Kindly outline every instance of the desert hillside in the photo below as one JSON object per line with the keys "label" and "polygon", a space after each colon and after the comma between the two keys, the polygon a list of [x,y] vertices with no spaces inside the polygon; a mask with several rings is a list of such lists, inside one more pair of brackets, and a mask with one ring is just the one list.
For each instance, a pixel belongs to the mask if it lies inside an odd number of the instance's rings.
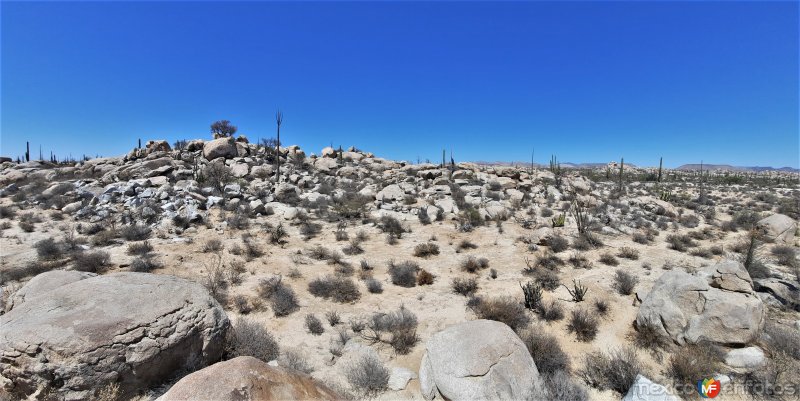
{"label": "desert hillside", "polygon": [[221,135],[211,140],[151,141],[124,156],[70,161],[6,161],[0,165],[0,383],[0,399],[77,400],[423,399],[632,400],[699,399],[697,382],[706,379],[723,387],[721,399],[785,399],[800,380],[800,264],[798,257],[799,175],[792,172],[683,171],[616,164],[566,169],[554,158],[548,167],[484,165],[446,160],[441,164],[392,161],[358,149],[324,148],[317,154],[271,141],[250,144],[246,138]]}

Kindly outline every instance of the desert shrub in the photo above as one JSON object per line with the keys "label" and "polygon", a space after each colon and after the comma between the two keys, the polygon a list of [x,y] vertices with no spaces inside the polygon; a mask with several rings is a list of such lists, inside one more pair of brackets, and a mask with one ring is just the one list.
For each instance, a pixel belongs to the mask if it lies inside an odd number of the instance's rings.
{"label": "desert shrub", "polygon": [[761,340],[767,350],[773,353],[783,352],[796,360],[800,360],[800,331],[776,323],[770,322],[766,326],[763,334]]}
{"label": "desert shrub", "polygon": [[408,288],[416,286],[416,277],[419,266],[415,263],[410,261],[406,261],[399,263],[395,263],[394,261],[390,261],[388,270],[392,283],[399,286]]}
{"label": "desert shrub", "polygon": [[284,240],[288,235],[282,223],[280,223],[276,226],[272,227],[268,229],[270,243],[275,244],[280,244],[284,242]]}
{"label": "desert shrub", "polygon": [[307,251],[308,256],[314,259],[319,260],[327,260],[331,252],[328,248],[319,245],[313,248],[312,248]]}
{"label": "desert shrub", "polygon": [[434,275],[430,273],[424,269],[420,269],[417,275],[417,285],[430,285],[434,283]]}
{"label": "desert shrub", "polygon": [[553,216],[554,213],[552,209],[545,207],[540,210],[540,216],[545,218]]}
{"label": "desert shrub", "polygon": [[336,241],[345,241],[349,239],[349,236],[347,232],[343,229],[338,229],[335,233],[335,237]]}
{"label": "desert shrub", "polygon": [[414,249],[413,255],[419,257],[427,257],[433,255],[439,255],[439,246],[436,244],[428,242],[430,243],[426,243],[418,244]]}
{"label": "desert shrub", "polygon": [[555,336],[548,334],[540,327],[533,327],[522,332],[520,337],[527,348],[530,354],[533,359],[540,374],[546,375],[550,375],[559,371],[570,372],[571,370],[570,358],[561,347],[558,340]]}
{"label": "desert shrub", "polygon": [[607,301],[601,299],[597,299],[594,303],[594,309],[597,314],[602,317],[602,316],[606,316],[608,312],[610,307]]}
{"label": "desert shrub", "polygon": [[552,291],[559,287],[561,284],[560,278],[559,278],[557,273],[553,271],[545,269],[527,269],[522,272],[525,274],[532,277],[534,281],[544,289],[548,291]]}
{"label": "desert shrub", "polygon": [[791,246],[785,245],[776,245],[771,249],[771,253],[778,263],[787,266],[794,266],[797,264],[796,253],[795,249]]}
{"label": "desert shrub", "polygon": [[202,252],[208,253],[209,252],[219,252],[223,250],[223,245],[220,239],[211,238],[213,239],[208,239],[204,244],[202,248]]}
{"label": "desert shrub", "polygon": [[582,253],[575,252],[568,258],[568,262],[575,268],[591,269],[592,265],[590,261]]}
{"label": "desert shrub", "polygon": [[629,273],[622,270],[617,270],[614,279],[614,288],[622,295],[631,295],[635,286],[639,281],[637,277]]}
{"label": "desert shrub", "polygon": [[484,300],[480,299],[476,304],[471,306],[474,313],[481,319],[487,319],[501,322],[516,330],[527,325],[530,320],[523,305],[511,297],[500,297]]}
{"label": "desert shrub", "polygon": [[342,250],[344,254],[349,255],[349,256],[363,254],[364,250],[361,246],[361,241],[357,238],[353,238]]}
{"label": "desert shrub", "polygon": [[718,372],[722,358],[720,351],[716,346],[706,343],[707,344],[684,345],[671,354],[667,368],[667,373],[673,380],[676,385],[694,384],[700,378],[711,377]]}
{"label": "desert shrub", "polygon": [[264,279],[260,280],[257,289],[258,294],[262,299],[270,301],[274,314],[279,317],[287,316],[293,312],[299,307],[296,295],[292,288],[282,282],[278,276],[270,279]]}
{"label": "desert shrub", "polygon": [[357,301],[361,295],[355,282],[349,278],[333,276],[327,276],[312,280],[308,286],[310,293],[315,296],[334,300],[335,302],[344,303]]}
{"label": "desert shrub", "polygon": [[313,314],[307,314],[305,317],[305,327],[311,334],[316,335],[320,335],[324,332],[324,328],[321,321]]}
{"label": "desert shrub", "polygon": [[329,311],[325,313],[325,314],[326,319],[328,322],[332,327],[337,325],[342,322],[341,321],[341,316],[335,311]]}
{"label": "desert shrub", "polygon": [[489,264],[488,259],[484,258],[477,258],[473,256],[469,256],[465,259],[461,261],[461,270],[471,273],[475,273],[482,269],[487,268]]}
{"label": "desert shrub", "polygon": [[618,257],[633,260],[638,260],[639,258],[639,253],[636,249],[628,247],[621,247],[617,255]]}
{"label": "desert shrub", "polygon": [[250,227],[250,222],[249,218],[241,209],[237,209],[235,213],[226,219],[227,226],[233,229],[240,230],[244,230]]}
{"label": "desert shrub", "polygon": [[397,238],[401,238],[405,230],[397,219],[387,215],[383,215],[379,221],[378,228],[383,232]]}
{"label": "desert shrub", "polygon": [[370,278],[365,281],[365,283],[369,292],[375,294],[379,294],[383,292],[383,288],[381,283],[377,280],[373,278]]}
{"label": "desert shrub", "polygon": [[569,247],[569,241],[564,237],[557,235],[555,235],[547,240],[546,244],[553,252],[558,253],[568,249]]}
{"label": "desert shrub", "polygon": [[135,272],[151,272],[157,268],[161,267],[160,263],[154,259],[150,257],[137,257],[133,259],[130,265],[130,271]]}
{"label": "desert shrub", "polygon": [[320,224],[306,221],[299,224],[299,232],[302,237],[306,241],[315,237],[321,232],[322,227]]}
{"label": "desert shrub", "polygon": [[575,382],[565,371],[557,371],[553,374],[544,376],[543,380],[544,388],[534,388],[533,396],[535,400],[564,401],[588,401],[589,397],[587,389],[582,385]]}
{"label": "desert shrub", "polygon": [[698,216],[694,214],[683,214],[679,219],[679,223],[688,228],[694,228],[698,226],[700,222],[700,220]]}
{"label": "desert shrub", "polygon": [[7,206],[0,206],[0,218],[12,218],[16,216],[16,211],[14,208]]}
{"label": "desert shrub", "polygon": [[711,245],[713,246],[709,247],[709,251],[714,255],[716,255],[718,256],[723,254],[724,252],[723,246],[721,245]]}
{"label": "desert shrub", "polygon": [[134,224],[123,226],[119,231],[119,235],[123,238],[128,241],[143,241],[149,238],[152,232],[152,231],[149,227],[142,225]]}
{"label": "desert shrub", "polygon": [[241,314],[247,314],[252,311],[252,307],[250,303],[244,295],[238,294],[232,298],[232,302],[235,309]]}
{"label": "desert shrub", "polygon": [[309,363],[303,354],[299,350],[291,349],[282,350],[279,360],[279,365],[307,374],[311,374],[314,370],[313,366],[309,364]]}
{"label": "desert shrub", "polygon": [[470,249],[474,249],[478,248],[478,246],[472,242],[466,239],[462,239],[459,243],[457,247],[457,251],[465,250]]}
{"label": "desert shrub", "polygon": [[346,367],[345,376],[355,392],[361,394],[366,398],[372,398],[386,390],[389,379],[389,371],[379,359],[373,355],[369,354],[365,354],[358,360],[349,366]]}
{"label": "desert shrub", "polygon": [[526,264],[528,264],[528,268],[536,267],[556,271],[566,263],[551,251],[548,251],[536,258],[534,266],[526,261]]}
{"label": "desert shrub", "polygon": [[[578,375],[589,385],[600,390],[610,389],[615,391],[620,394],[626,394],[634,382],[637,375],[643,372],[643,366],[634,350],[630,348],[621,348],[611,351],[609,355],[601,352],[595,352],[586,356],[584,362],[584,366],[578,371]],[[697,376],[700,377],[709,377],[707,376]]]}
{"label": "desert shrub", "polygon": [[599,260],[602,263],[611,266],[616,266],[620,265],[618,259],[612,254],[607,252],[600,255]]}
{"label": "desert shrub", "polygon": [[251,356],[264,361],[270,361],[276,359],[279,354],[279,348],[278,344],[274,338],[263,325],[253,320],[243,317],[238,319],[229,333],[231,333],[228,342],[228,353],[231,358],[241,356]]}
{"label": "desert shrub", "polygon": [[110,264],[110,253],[103,251],[80,251],[82,252],[77,252],[72,255],[74,269],[80,271],[97,273],[101,273],[105,271],[107,266]]}
{"label": "desert shrub", "polygon": [[409,310],[402,305],[398,310],[387,313],[377,313],[372,316],[366,327],[361,333],[362,338],[372,343],[380,342],[388,344],[399,354],[404,355],[409,353],[413,347],[419,340],[416,331],[418,323],[417,317]]}
{"label": "desert shrub", "polygon": [[572,311],[567,327],[567,330],[571,333],[575,333],[578,340],[584,342],[588,342],[593,340],[597,333],[599,324],[596,318],[585,309],[579,308]]}
{"label": "desert shrub", "polygon": [[678,235],[672,234],[667,236],[666,240],[668,244],[669,248],[681,252],[685,252],[688,248],[697,246],[697,243],[693,241],[691,237],[687,235]]}
{"label": "desert shrub", "polygon": [[660,352],[668,349],[670,343],[669,339],[658,330],[658,323],[648,320],[636,325],[636,330],[633,341],[638,348],[644,349],[656,355],[660,355]]}
{"label": "desert shrub", "polygon": [[646,245],[652,242],[653,238],[646,234],[645,233],[637,232],[632,235],[632,240],[637,243],[641,244]]}
{"label": "desert shrub", "polygon": [[431,223],[431,220],[426,210],[426,208],[422,207],[424,208],[419,208],[418,211],[417,215],[419,222],[423,225],[427,225]]}
{"label": "desert shrub", "polygon": [[145,255],[153,251],[153,248],[149,241],[145,241],[141,242],[137,242],[129,244],[127,248],[127,254],[130,255],[139,255],[137,256]]}
{"label": "desert shrub", "polygon": [[27,221],[20,220],[18,223],[19,228],[23,231],[29,233],[34,232],[35,230],[35,224],[31,222]]}
{"label": "desert shrub", "polygon": [[37,257],[41,260],[56,260],[62,258],[64,253],[62,246],[52,238],[46,238],[35,243],[34,247],[37,253]]}
{"label": "desert shrub", "polygon": [[452,280],[451,286],[454,292],[464,296],[468,296],[474,294],[478,289],[478,281],[474,278],[463,278],[457,277]]}
{"label": "desert shrub", "polygon": [[558,321],[563,319],[565,315],[564,309],[562,305],[559,301],[554,300],[548,303],[542,302],[540,305],[538,312],[539,316],[544,320],[549,322],[552,321]]}

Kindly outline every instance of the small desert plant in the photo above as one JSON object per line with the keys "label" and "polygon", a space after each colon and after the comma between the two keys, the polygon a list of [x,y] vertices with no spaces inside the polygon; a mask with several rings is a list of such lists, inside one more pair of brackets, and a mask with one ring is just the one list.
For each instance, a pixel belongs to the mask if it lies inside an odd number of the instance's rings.
{"label": "small desert plant", "polygon": [[274,314],[279,317],[287,316],[293,312],[299,307],[296,295],[292,288],[286,285],[282,282],[280,277],[272,277],[274,278],[260,280],[257,290],[261,298],[270,301]]}
{"label": "small desert plant", "polygon": [[511,297],[501,297],[484,300],[475,298],[479,300],[470,307],[478,317],[482,319],[486,319],[498,321],[504,323],[515,330],[519,329],[528,324],[529,318],[523,305]]}
{"label": "small desert plant", "polygon": [[264,361],[270,361],[276,359],[279,354],[279,347],[273,336],[269,333],[265,327],[253,320],[243,317],[238,319],[230,332],[231,336],[228,343],[230,357],[247,356],[251,356]]}
{"label": "small desert plant", "polygon": [[610,307],[607,301],[601,299],[597,299],[594,303],[594,309],[596,313],[600,316],[606,316],[608,312]]}
{"label": "small desert plant", "polygon": [[[615,391],[620,394],[626,394],[634,382],[637,375],[643,372],[643,366],[639,360],[635,351],[631,348],[622,348],[613,350],[608,354],[600,352],[595,352],[586,356],[584,362],[584,366],[578,371],[578,375],[589,385],[600,390],[610,389]],[[692,384],[697,380],[694,378]]]}
{"label": "small desert plant", "polygon": [[331,327],[333,327],[341,323],[341,318],[337,311],[329,311],[325,313],[325,316],[327,320]]}
{"label": "small desert plant", "polygon": [[552,227],[564,227],[566,219],[566,215],[562,213],[562,214],[552,218]]}
{"label": "small desert plant", "polygon": [[628,247],[621,247],[617,255],[618,257],[633,260],[637,260],[639,257],[639,253],[636,249]]}
{"label": "small desert plant", "polygon": [[383,287],[381,283],[377,280],[373,278],[368,278],[365,282],[366,285],[369,292],[375,294],[379,294],[383,292]]}
{"label": "small desert plant", "polygon": [[389,371],[377,357],[369,354],[365,354],[358,360],[351,365],[346,367],[345,376],[355,392],[361,394],[367,398],[372,398],[386,390],[389,379]]}
{"label": "small desert plant", "polygon": [[418,324],[417,317],[409,310],[402,305],[398,310],[387,313],[377,313],[372,316],[366,327],[361,333],[362,338],[372,343],[380,342],[388,344],[399,354],[405,355],[409,353],[415,344],[420,340],[416,333],[416,329]]}
{"label": "small desert plant", "polygon": [[110,262],[110,254],[106,251],[83,251],[77,252],[72,255],[74,269],[77,270],[86,272],[101,273],[105,271]]}
{"label": "small desert plant", "polygon": [[419,266],[415,262],[408,261],[397,263],[390,261],[388,272],[391,278],[392,283],[399,286],[408,288],[416,286],[416,277]]}
{"label": "small desert plant", "polygon": [[635,286],[639,281],[637,277],[629,273],[622,270],[617,270],[614,279],[614,286],[621,295],[631,295]]}
{"label": "small desert plant", "polygon": [[597,334],[599,322],[585,309],[581,308],[572,311],[567,327],[567,330],[572,333],[575,333],[578,340],[584,342],[588,342],[593,340]]}
{"label": "small desert plant", "polygon": [[575,252],[568,258],[568,262],[575,268],[591,269],[592,265],[589,261],[582,253]]}
{"label": "small desert plant", "polygon": [[145,241],[141,242],[137,242],[129,244],[127,248],[127,255],[136,255],[140,256],[145,255],[153,251],[153,248],[149,241]]}
{"label": "small desert plant", "polygon": [[474,294],[478,289],[478,281],[474,278],[463,278],[457,277],[452,280],[451,286],[454,292],[464,296],[468,296]]}
{"label": "small desert plant", "polygon": [[564,286],[570,294],[574,302],[581,302],[584,300],[585,296],[588,291],[587,287],[581,285],[579,281],[573,280],[573,288],[571,289],[565,285]]}
{"label": "small desert plant", "polygon": [[206,241],[202,248],[202,252],[208,253],[209,252],[219,252],[223,250],[223,246],[222,241],[218,239],[213,238]]}
{"label": "small desert plant", "polygon": [[553,252],[558,253],[568,249],[569,247],[569,241],[565,238],[559,235],[555,235],[548,239],[547,238],[546,244]]}
{"label": "small desert plant", "polygon": [[402,226],[400,222],[396,218],[386,215],[385,215],[380,218],[378,225],[378,228],[383,232],[387,234],[391,235],[396,238],[401,238],[403,233],[406,231]]}
{"label": "small desert plant", "polygon": [[313,314],[307,314],[305,317],[305,327],[311,334],[316,335],[320,335],[324,332],[324,328],[321,321]]}
{"label": "small desert plant", "polygon": [[146,226],[134,224],[132,225],[127,225],[122,227],[119,231],[121,237],[128,241],[143,241],[149,238],[152,232],[150,228]]}
{"label": "small desert plant", "polygon": [[558,371],[571,372],[570,358],[561,347],[558,340],[555,336],[546,333],[542,327],[534,327],[525,330],[521,333],[520,337],[527,348],[535,363],[540,374],[546,375],[550,375]]}
{"label": "small desert plant", "polygon": [[613,254],[607,252],[600,255],[599,260],[602,263],[611,266],[615,266],[619,265],[619,261],[618,260]]}
{"label": "small desert plant", "polygon": [[532,310],[538,310],[541,305],[542,299],[542,287],[530,281],[523,286],[520,282],[520,286],[522,289],[524,297],[524,305],[527,309]]}
{"label": "small desert plant", "polygon": [[687,235],[676,235],[672,234],[672,235],[667,236],[666,240],[670,248],[677,251],[681,252],[685,252],[689,247],[693,247],[697,246],[697,243],[693,241],[691,237]]}
{"label": "small desert plant", "polygon": [[538,313],[541,318],[542,319],[549,322],[554,321],[562,320],[564,317],[564,309],[562,305],[559,301],[555,300],[548,303],[542,302],[539,308]]}
{"label": "small desert plant", "polygon": [[279,360],[280,365],[306,374],[311,374],[314,370],[313,366],[309,364],[309,363],[304,356],[299,350],[290,349],[282,350]]}
{"label": "small desert plant", "polygon": [[414,249],[413,255],[419,257],[427,257],[433,255],[439,255],[439,245],[429,242],[427,243],[418,244]]}
{"label": "small desert plant", "polygon": [[472,242],[466,239],[462,239],[459,243],[457,247],[457,251],[465,250],[470,249],[474,249],[478,248],[478,246]]}
{"label": "small desert plant", "polygon": [[424,285],[430,285],[434,283],[434,279],[435,279],[434,275],[430,273],[426,270],[421,268],[417,274],[417,285],[421,286]]}
{"label": "small desert plant", "polygon": [[655,355],[660,356],[661,351],[668,349],[670,342],[658,329],[658,323],[648,320],[636,325],[636,332],[634,338],[634,344],[639,348],[647,350]]}
{"label": "small desert plant", "polygon": [[40,260],[55,260],[60,259],[63,255],[63,250],[61,245],[52,238],[46,238],[35,243],[34,248],[36,249],[37,255]]}
{"label": "small desert plant", "polygon": [[336,302],[345,303],[357,301],[361,295],[356,283],[350,278],[334,276],[327,276],[312,280],[308,286],[309,292],[313,295],[327,299],[331,299]]}
{"label": "small desert plant", "polygon": [[771,249],[771,253],[776,260],[779,264],[791,267],[797,265],[796,253],[795,249],[791,246],[785,245],[776,245]]}
{"label": "small desert plant", "polygon": [[162,265],[153,258],[144,256],[135,258],[131,263],[130,267],[130,271],[135,272],[150,272],[160,267]]}
{"label": "small desert plant", "polygon": [[691,344],[682,346],[670,356],[669,362],[667,368],[667,373],[673,380],[676,385],[682,385],[695,383],[698,378],[711,377],[717,372],[722,358],[719,350],[712,344]]}

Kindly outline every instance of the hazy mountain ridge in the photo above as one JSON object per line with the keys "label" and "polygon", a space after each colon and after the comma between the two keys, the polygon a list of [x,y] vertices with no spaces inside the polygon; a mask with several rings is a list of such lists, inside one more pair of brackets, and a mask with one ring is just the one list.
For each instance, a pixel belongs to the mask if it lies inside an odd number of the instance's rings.
{"label": "hazy mountain ridge", "polygon": [[[795,173],[800,172],[800,169],[791,167],[781,167],[779,168],[767,166],[735,166],[724,164],[703,164],[703,170],[710,171],[729,171],[752,172],[778,171],[783,172],[791,172]],[[567,168],[599,168],[604,167],[609,163],[582,163],[562,162],[560,167]],[[476,161],[474,163],[480,165],[511,166],[518,166],[522,167],[530,165],[530,162]],[[677,167],[671,170],[689,171],[700,170],[700,164],[685,164]],[[537,168],[548,167],[546,164],[534,163]],[[626,162],[626,166],[637,168],[641,167],[634,164],[630,164]],[[655,168],[658,166],[643,166],[642,168]]]}

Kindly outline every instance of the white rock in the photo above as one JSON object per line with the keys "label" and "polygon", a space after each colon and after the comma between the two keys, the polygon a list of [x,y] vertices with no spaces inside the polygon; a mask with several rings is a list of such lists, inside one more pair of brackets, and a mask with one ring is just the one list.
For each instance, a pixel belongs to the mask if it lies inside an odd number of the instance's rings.
{"label": "white rock", "polygon": [[409,381],[417,378],[417,374],[408,369],[400,367],[394,367],[391,371],[388,384],[389,389],[395,391],[399,391],[405,389]]}
{"label": "white rock", "polygon": [[743,348],[730,350],[725,357],[725,363],[729,366],[736,369],[751,370],[758,368],[764,365],[765,361],[765,354],[759,347],[747,347]]}
{"label": "white rock", "polygon": [[621,401],[680,401],[679,398],[669,393],[666,387],[653,382],[640,374],[636,378],[633,384]]}

